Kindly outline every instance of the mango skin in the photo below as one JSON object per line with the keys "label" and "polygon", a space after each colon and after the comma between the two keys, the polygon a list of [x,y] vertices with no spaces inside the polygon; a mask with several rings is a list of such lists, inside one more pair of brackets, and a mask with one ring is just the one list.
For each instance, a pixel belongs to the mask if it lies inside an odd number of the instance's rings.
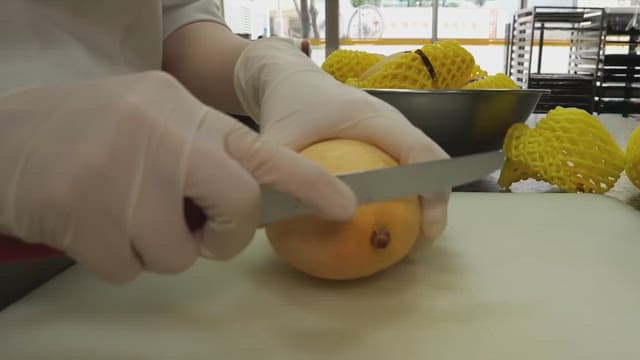
{"label": "mango skin", "polygon": [[[413,246],[420,233],[421,212],[419,198],[417,196],[361,205],[350,220],[342,222],[324,220],[315,216],[306,216],[285,220],[267,225],[265,231],[272,247],[278,256],[294,268],[314,277],[333,280],[349,280],[368,277],[392,266],[404,258]],[[333,174],[396,166],[398,161],[376,147],[360,141],[345,139],[331,139],[314,144],[302,150],[301,154],[319,164]]]}

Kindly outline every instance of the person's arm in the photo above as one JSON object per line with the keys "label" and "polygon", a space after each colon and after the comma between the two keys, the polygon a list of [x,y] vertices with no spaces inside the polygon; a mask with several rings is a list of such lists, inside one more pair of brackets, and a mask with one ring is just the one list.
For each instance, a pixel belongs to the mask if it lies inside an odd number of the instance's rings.
{"label": "person's arm", "polygon": [[224,112],[236,114],[245,114],[234,89],[234,68],[238,58],[250,42],[233,33],[224,25],[215,21],[198,21],[190,23],[179,28],[167,36],[164,42],[163,59],[163,69],[175,77],[200,100],[208,105]]}
{"label": "person's arm", "polygon": [[[251,42],[233,33],[226,23],[215,0],[163,0],[163,36],[164,40],[163,55],[163,70],[171,74],[204,103],[224,112],[239,115],[246,115],[247,111],[243,107],[237,97],[237,92],[234,88],[234,73],[237,60]],[[310,47],[307,40],[294,41],[299,50],[308,56],[310,55]]]}

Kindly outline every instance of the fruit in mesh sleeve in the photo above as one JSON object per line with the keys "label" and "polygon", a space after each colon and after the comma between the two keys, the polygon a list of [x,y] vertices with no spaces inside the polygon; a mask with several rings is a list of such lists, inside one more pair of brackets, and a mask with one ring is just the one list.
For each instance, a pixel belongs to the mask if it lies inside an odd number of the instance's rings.
{"label": "fruit in mesh sleeve", "polygon": [[456,41],[452,40],[442,40],[432,44],[428,44],[419,49],[409,52],[396,53],[380,61],[360,76],[357,81],[352,80],[348,82],[356,86],[366,88],[432,89],[459,89],[468,81],[475,62],[473,55],[469,52]]}
{"label": "fruit in mesh sleeve", "polygon": [[325,71],[330,74],[339,81],[344,82],[350,78],[357,78],[369,68],[384,58],[384,55],[357,50],[337,49],[326,58],[321,67]]}
{"label": "fruit in mesh sleeve", "polygon": [[419,60],[418,56],[411,52],[395,53],[387,57],[370,68],[358,78],[349,78],[345,83],[362,88],[395,89],[422,89],[429,88],[431,84],[428,71]]}
{"label": "fruit in mesh sleeve", "polygon": [[523,124],[514,124],[507,133],[502,147],[506,157],[498,182],[501,187],[505,188],[518,181],[530,178],[544,181],[557,186],[563,191],[572,192],[604,193],[611,189],[618,180],[625,166],[625,155],[612,136],[596,117],[581,109],[575,108],[565,108],[558,106],[546,114],[533,129]]}
{"label": "fruit in mesh sleeve", "polygon": [[350,85],[355,87],[366,88],[366,86],[357,79],[359,78],[355,78],[351,77],[353,78],[349,78],[344,81],[345,84]]}
{"label": "fruit in mesh sleeve", "polygon": [[626,149],[626,160],[625,171],[627,176],[632,183],[638,188],[640,188],[640,125],[634,129],[634,130],[630,136],[628,142]]}
{"label": "fruit in mesh sleeve", "polygon": [[538,180],[542,180],[542,174],[536,168],[540,164],[544,163],[545,159],[550,156],[546,154],[546,150],[543,137],[533,129],[522,123],[518,123],[511,126],[505,136],[503,147],[503,151],[506,158],[498,181],[498,185],[504,188],[508,188],[513,183],[531,178]]}
{"label": "fruit in mesh sleeve", "polygon": [[503,73],[496,73],[496,74],[489,76],[479,80],[473,81],[467,84],[462,88],[466,89],[519,89],[519,87],[510,77]]}
{"label": "fruit in mesh sleeve", "polygon": [[483,69],[477,64],[475,64],[472,69],[469,79],[471,81],[479,80],[484,78],[488,76],[488,72]]}

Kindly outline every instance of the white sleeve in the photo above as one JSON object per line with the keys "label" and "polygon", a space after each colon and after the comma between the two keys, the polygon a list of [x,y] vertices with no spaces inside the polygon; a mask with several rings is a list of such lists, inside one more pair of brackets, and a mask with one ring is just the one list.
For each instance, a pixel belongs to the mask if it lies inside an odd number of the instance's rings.
{"label": "white sleeve", "polygon": [[179,28],[190,23],[198,21],[214,21],[226,25],[223,17],[220,11],[220,6],[218,0],[162,0],[163,22],[163,38],[165,38],[174,31]]}

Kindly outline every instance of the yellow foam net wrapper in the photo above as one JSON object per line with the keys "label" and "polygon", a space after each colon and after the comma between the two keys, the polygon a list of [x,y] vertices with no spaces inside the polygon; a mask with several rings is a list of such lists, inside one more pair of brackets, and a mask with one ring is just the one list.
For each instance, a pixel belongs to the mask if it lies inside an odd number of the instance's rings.
{"label": "yellow foam net wrapper", "polygon": [[484,78],[488,76],[488,72],[483,69],[477,64],[475,64],[472,69],[472,71],[469,77],[469,80],[476,80]]}
{"label": "yellow foam net wrapper", "polygon": [[361,88],[398,89],[459,89],[467,83],[474,67],[475,63],[474,57],[455,40],[441,40],[410,52],[397,53],[387,57],[370,68],[358,78],[347,79],[347,83]]}
{"label": "yellow foam net wrapper", "polygon": [[634,129],[630,137],[627,144],[626,153],[626,160],[625,171],[627,176],[632,183],[638,188],[640,188],[640,125]]}
{"label": "yellow foam net wrapper", "polygon": [[595,116],[581,109],[558,107],[548,112],[538,123],[534,129],[520,123],[512,125],[507,132],[503,146],[506,158],[498,182],[499,186],[507,188],[516,182],[530,178],[544,181],[557,186],[563,191],[570,192],[604,193],[611,189],[619,179],[625,167],[625,154],[608,131]]}
{"label": "yellow foam net wrapper", "polygon": [[479,80],[473,81],[467,84],[462,88],[467,89],[519,89],[519,87],[510,77],[503,73],[497,73],[490,76],[486,76]]}
{"label": "yellow foam net wrapper", "polygon": [[382,55],[358,50],[338,49],[330,54],[325,60],[321,66],[323,70],[330,74],[339,81],[344,82],[350,78],[357,78],[368,69],[385,57]]}

